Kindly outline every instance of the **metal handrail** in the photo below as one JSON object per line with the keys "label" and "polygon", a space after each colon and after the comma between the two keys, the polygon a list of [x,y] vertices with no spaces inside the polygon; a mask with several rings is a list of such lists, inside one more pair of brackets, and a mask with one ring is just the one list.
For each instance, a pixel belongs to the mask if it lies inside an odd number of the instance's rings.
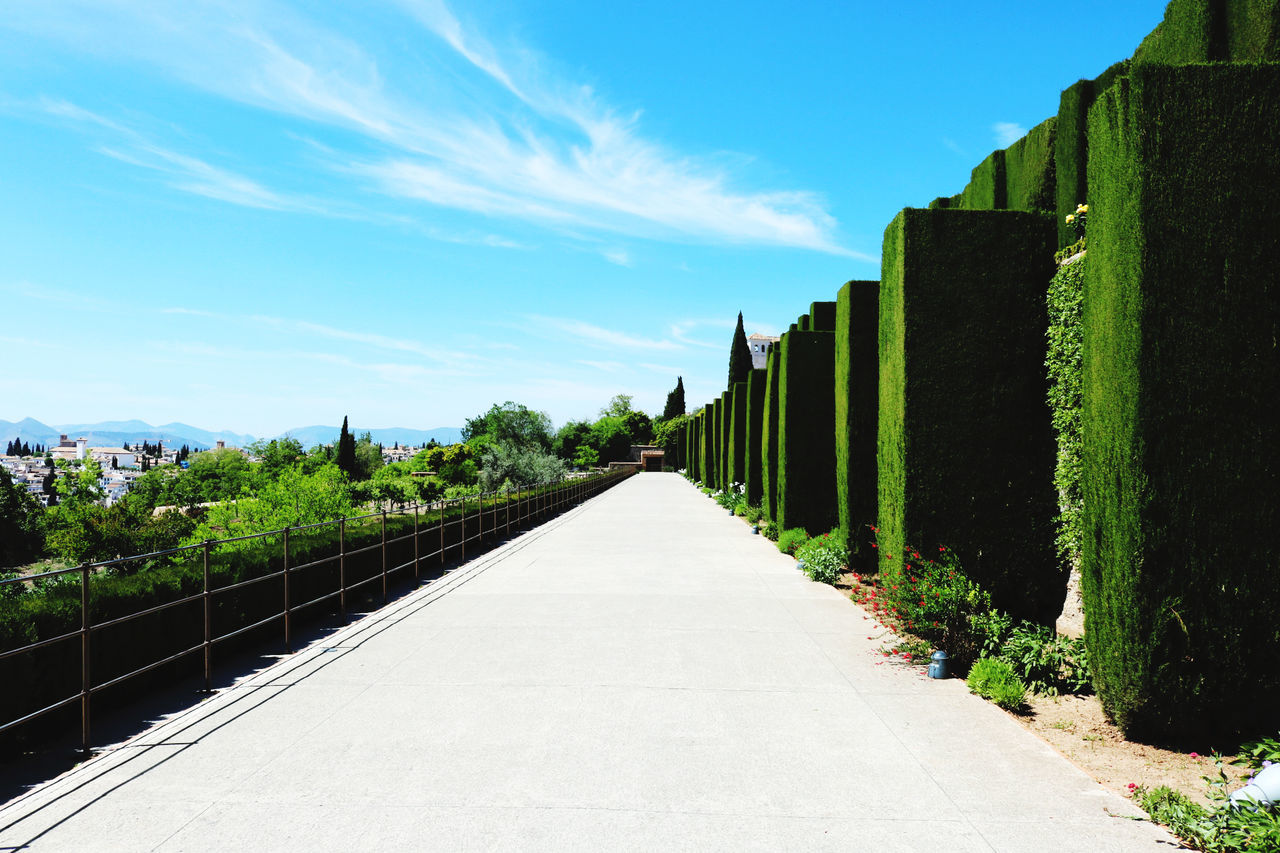
{"label": "metal handrail", "polygon": [[[387,600],[389,576],[413,566],[415,578],[419,577],[421,561],[438,557],[443,566],[451,549],[461,549],[460,559],[465,562],[467,542],[485,542],[485,516],[489,516],[488,534],[491,540],[502,526],[509,535],[514,501],[516,526],[584,501],[635,472],[627,469],[554,484],[549,483],[435,501],[361,515],[227,538],[13,578],[0,579],[0,588],[73,573],[80,574],[80,628],[0,652],[0,661],[79,637],[81,648],[81,690],[74,695],[0,725],[0,733],[81,702],[81,750],[89,752],[91,744],[91,698],[93,694],[202,651],[206,692],[212,689],[212,647],[283,618],[285,649],[292,651],[291,614],[338,596],[342,618],[347,618],[346,593],[381,579],[385,605]],[[94,624],[91,616],[89,588],[91,576],[103,568],[202,549],[203,584],[200,592]],[[99,684],[93,685],[90,670],[93,633],[196,601],[203,601],[204,635],[200,643]],[[283,569],[217,587],[211,583],[210,556],[213,547],[280,535],[283,541]],[[212,631],[212,597],[276,578],[283,578],[283,600],[280,612],[215,637]],[[289,534],[335,525],[339,528],[338,553],[290,566]],[[339,565],[338,589],[296,605],[290,602],[290,577],[296,573],[336,561]],[[346,550],[346,523],[380,518],[381,536],[377,544]],[[377,550],[381,551],[381,569],[356,583],[346,583],[347,558]],[[386,525],[388,515],[404,516],[413,511],[414,531],[388,539]],[[413,537],[414,558],[389,567],[387,547]],[[426,555],[419,552],[421,535],[439,533],[440,547]],[[468,502],[476,498],[475,535],[467,536]],[[447,531],[456,524],[461,527],[457,542],[449,543]],[[424,508],[430,521],[432,509],[439,512],[424,529],[419,519]],[[503,525],[498,522],[499,503],[504,509]],[[447,509],[460,507],[462,512],[445,514]]]}

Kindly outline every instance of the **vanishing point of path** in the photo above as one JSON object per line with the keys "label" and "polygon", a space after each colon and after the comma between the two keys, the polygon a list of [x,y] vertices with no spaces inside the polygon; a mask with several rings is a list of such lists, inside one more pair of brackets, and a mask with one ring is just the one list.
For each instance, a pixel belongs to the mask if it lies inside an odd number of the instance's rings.
{"label": "vanishing point of path", "polygon": [[1171,850],[1177,844],[1120,797],[1105,790],[997,708],[967,693],[963,682],[929,680],[914,670],[883,663],[864,613],[833,588],[808,581],[772,546],[673,474],[642,474],[154,727],[0,809],[0,850],[92,851],[283,850],[458,850],[1119,851]]}

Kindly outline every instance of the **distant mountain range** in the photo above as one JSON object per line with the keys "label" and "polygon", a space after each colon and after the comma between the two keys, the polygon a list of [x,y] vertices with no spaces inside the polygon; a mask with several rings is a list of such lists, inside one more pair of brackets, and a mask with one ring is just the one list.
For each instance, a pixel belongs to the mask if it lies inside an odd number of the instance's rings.
{"label": "distant mountain range", "polygon": [[[29,417],[17,422],[0,420],[0,445],[19,438],[30,445],[56,446],[62,433],[73,439],[85,436],[90,446],[119,446],[123,443],[160,442],[169,447],[186,445],[194,449],[209,449],[222,439],[229,446],[245,446],[256,440],[256,436],[225,431],[212,431],[181,423],[154,426],[139,420],[47,425]],[[461,440],[461,430],[455,426],[426,430],[399,428],[367,429],[351,428],[357,438],[366,431],[371,433],[374,441],[387,445],[399,444],[413,446],[424,444],[433,438],[440,444],[450,444]],[[308,426],[289,430],[282,434],[296,438],[305,448],[335,442],[340,430],[340,426]]]}

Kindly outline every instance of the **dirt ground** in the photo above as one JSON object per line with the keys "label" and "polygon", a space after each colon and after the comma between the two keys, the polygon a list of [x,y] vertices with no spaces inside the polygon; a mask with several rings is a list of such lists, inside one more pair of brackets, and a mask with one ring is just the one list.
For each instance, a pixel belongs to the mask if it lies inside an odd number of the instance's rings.
{"label": "dirt ground", "polygon": [[[1027,712],[1010,716],[1104,786],[1126,797],[1131,783],[1149,788],[1166,785],[1185,794],[1201,804],[1208,804],[1206,776],[1217,778],[1217,769],[1211,756],[1213,745],[1206,744],[1200,753],[1177,752],[1125,740],[1118,729],[1107,721],[1097,696],[1030,696]],[[1073,576],[1064,612],[1057,625],[1059,632],[1074,637],[1083,636],[1083,612],[1080,608],[1078,586]],[[1240,780],[1245,774],[1241,768],[1226,766],[1231,791],[1243,784]],[[836,585],[842,592],[850,593],[852,577],[846,574]],[[885,648],[893,646],[896,640],[892,634],[886,634]]]}

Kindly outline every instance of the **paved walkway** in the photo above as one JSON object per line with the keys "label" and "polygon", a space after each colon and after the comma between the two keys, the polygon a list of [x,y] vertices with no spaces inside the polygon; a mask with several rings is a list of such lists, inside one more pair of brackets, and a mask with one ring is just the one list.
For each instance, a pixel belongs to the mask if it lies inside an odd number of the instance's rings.
{"label": "paved walkway", "polygon": [[807,581],[776,549],[674,475],[643,474],[231,688],[0,809],[0,849],[76,850],[548,850],[1135,851],[1172,849],[1171,839],[1151,824],[1125,819],[1138,813],[956,680],[932,681],[911,670],[883,664],[863,613],[834,589]]}

